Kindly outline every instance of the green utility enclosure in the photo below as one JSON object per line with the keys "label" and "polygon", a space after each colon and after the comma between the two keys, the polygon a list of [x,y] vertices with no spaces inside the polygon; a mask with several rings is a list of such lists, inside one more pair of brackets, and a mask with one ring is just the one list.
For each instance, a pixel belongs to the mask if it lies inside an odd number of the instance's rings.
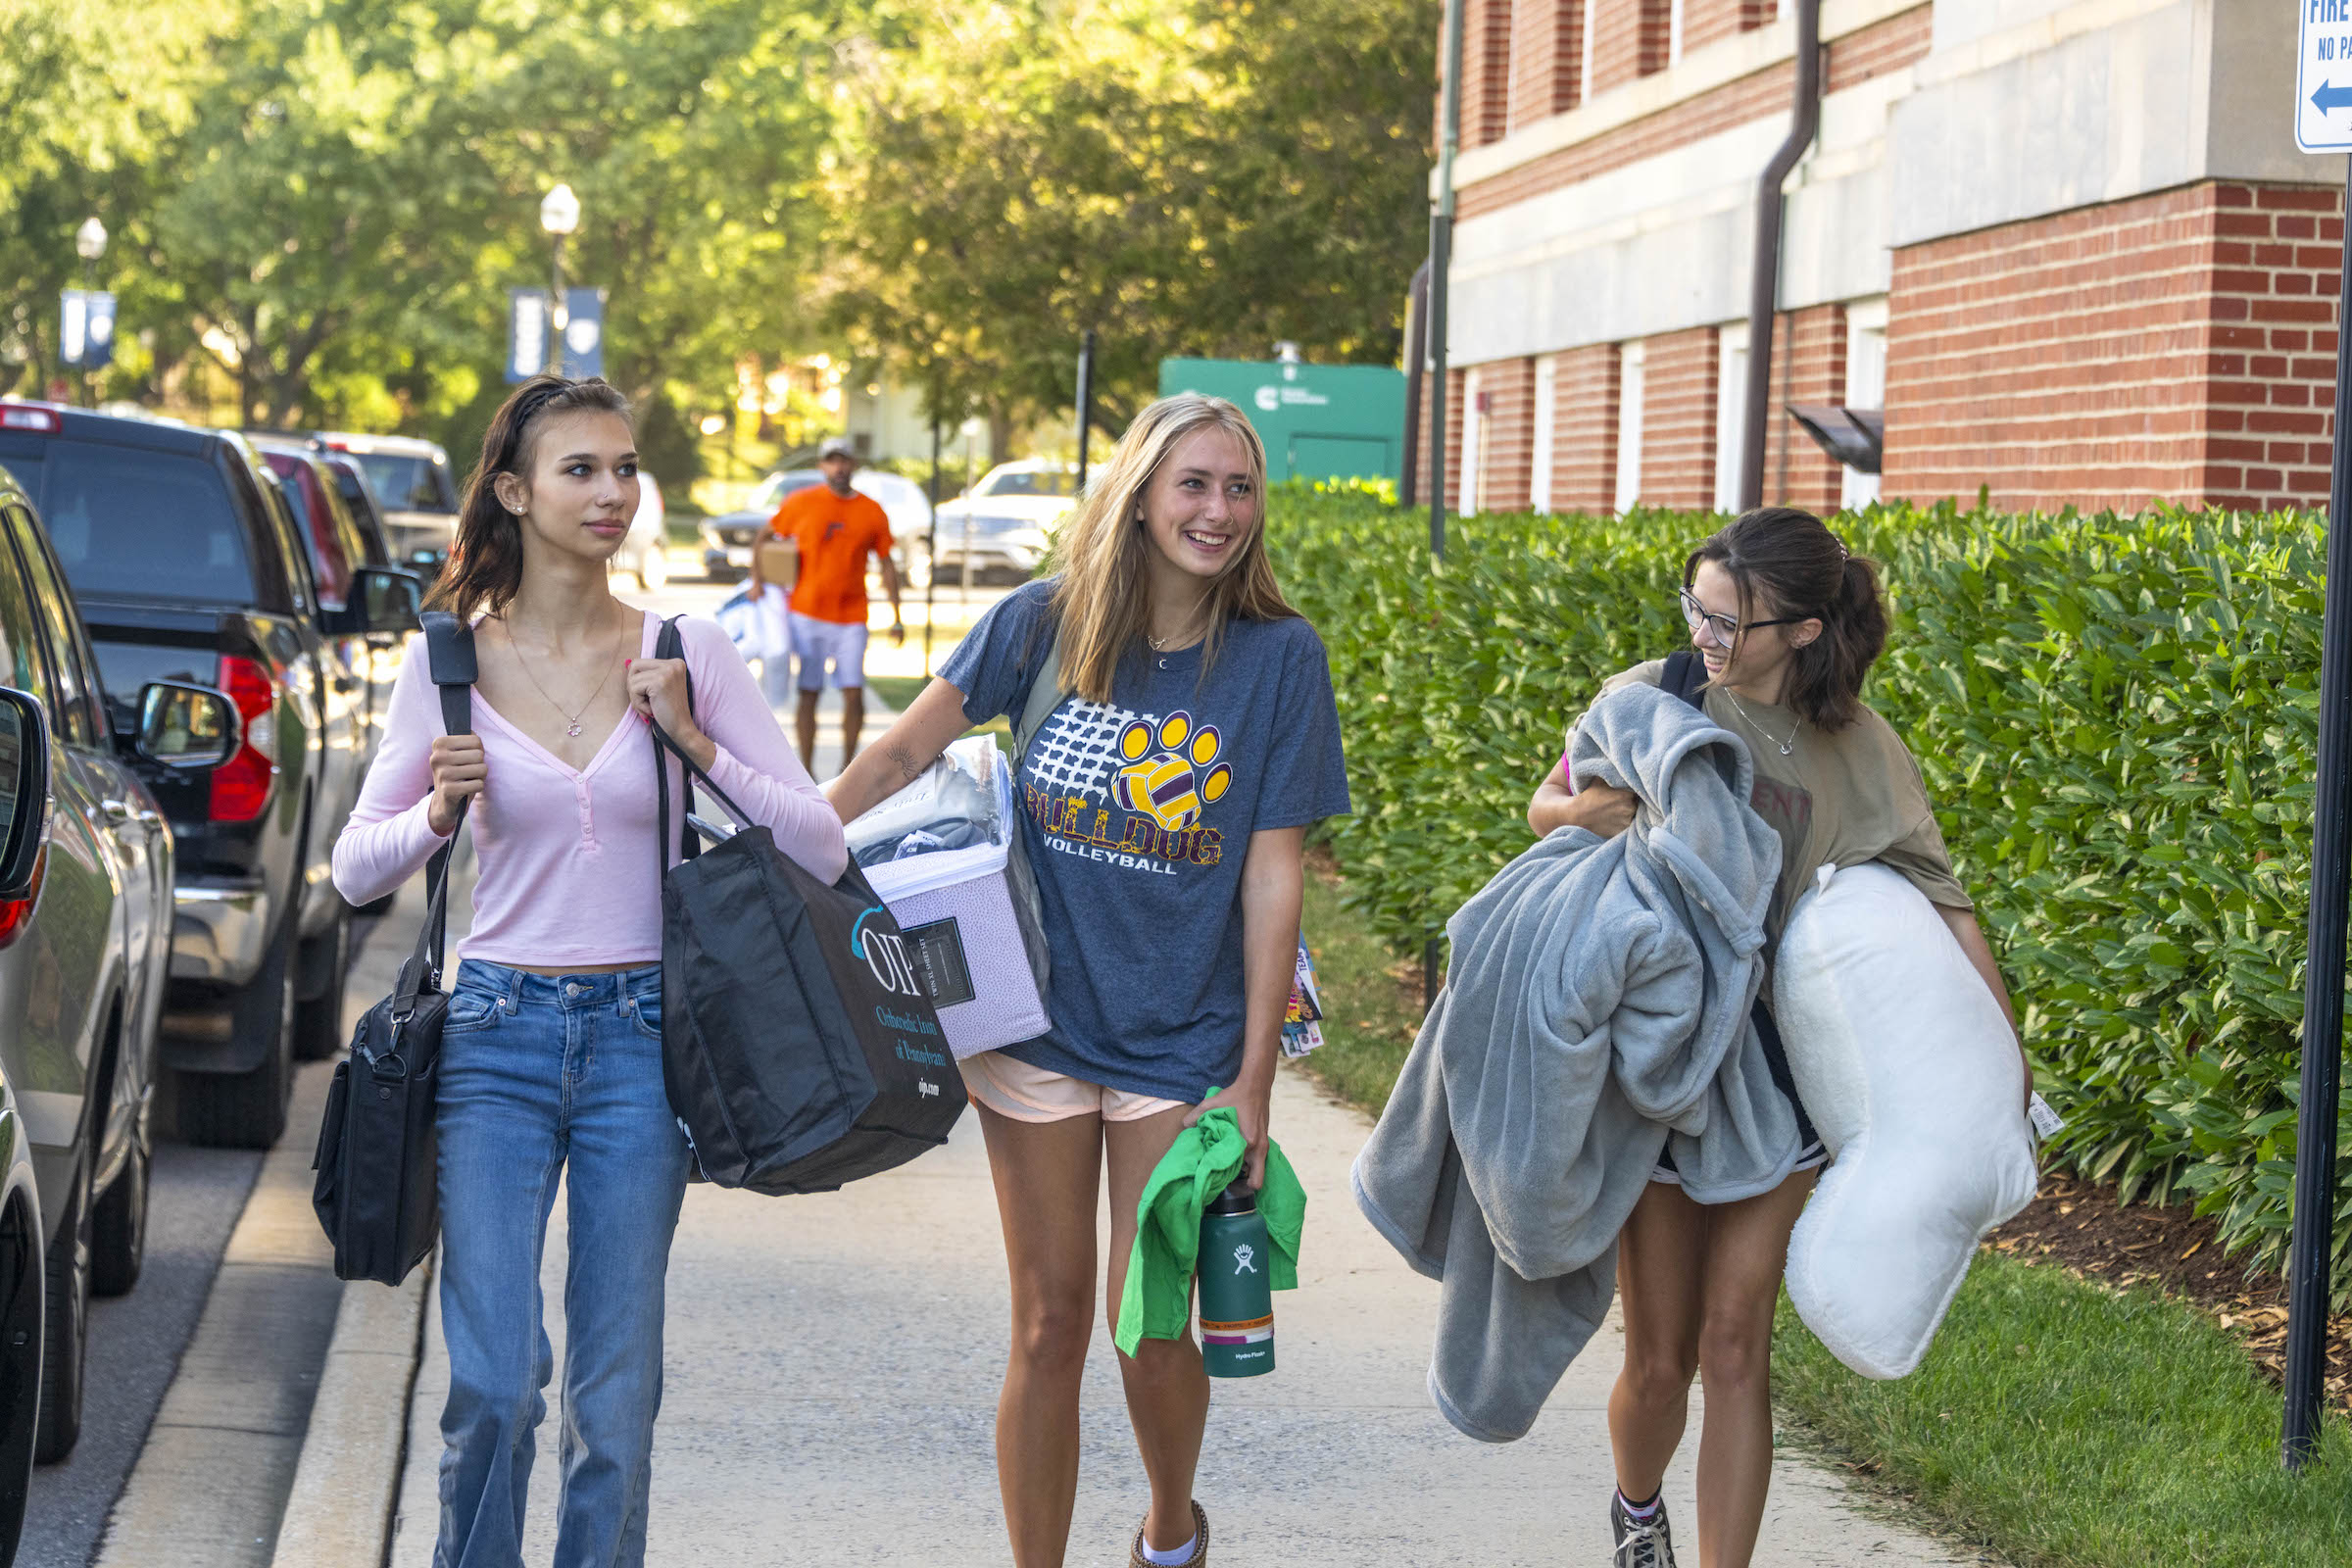
{"label": "green utility enclosure", "polygon": [[1244,410],[1265,444],[1270,483],[1296,477],[1309,479],[1399,477],[1401,460],[1406,382],[1402,371],[1385,367],[1318,366],[1290,361],[1243,362],[1169,358],[1161,362],[1159,391],[1162,397],[1190,391],[1225,398]]}

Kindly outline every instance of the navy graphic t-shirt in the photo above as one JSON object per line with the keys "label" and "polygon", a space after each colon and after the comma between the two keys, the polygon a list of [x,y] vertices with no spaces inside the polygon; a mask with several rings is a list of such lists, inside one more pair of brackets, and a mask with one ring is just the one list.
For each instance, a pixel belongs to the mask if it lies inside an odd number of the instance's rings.
{"label": "navy graphic t-shirt", "polygon": [[[1158,655],[1140,650],[1119,666],[1108,706],[1065,695],[1016,766],[1015,787],[1053,957],[1049,1035],[1005,1050],[1025,1063],[1125,1091],[1195,1103],[1239,1075],[1246,1005],[1240,883],[1251,834],[1346,813],[1349,805],[1327,658],[1318,635],[1304,619],[1229,621],[1204,679],[1200,647]],[[964,713],[976,725],[1004,715],[1016,724],[1051,642],[1049,581],[1026,585],[988,611],[938,673],[964,695]]]}

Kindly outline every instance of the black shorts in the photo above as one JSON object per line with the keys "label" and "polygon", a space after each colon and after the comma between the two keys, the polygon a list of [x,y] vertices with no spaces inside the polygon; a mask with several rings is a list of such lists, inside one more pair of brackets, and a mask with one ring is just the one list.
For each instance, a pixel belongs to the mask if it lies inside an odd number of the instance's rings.
{"label": "black shorts", "polygon": [[[1784,1044],[1771,1014],[1760,995],[1752,1008],[1751,1015],[1774,1086],[1788,1099],[1797,1118],[1800,1152],[1792,1170],[1799,1171],[1817,1168],[1828,1161],[1828,1153],[1794,1086]],[[1661,1152],[1650,1181],[1681,1185],[1670,1143]]]}

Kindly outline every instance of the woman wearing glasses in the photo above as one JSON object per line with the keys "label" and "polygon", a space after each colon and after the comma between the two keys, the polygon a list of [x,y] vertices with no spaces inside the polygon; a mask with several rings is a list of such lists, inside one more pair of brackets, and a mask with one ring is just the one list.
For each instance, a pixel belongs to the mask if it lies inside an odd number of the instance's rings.
{"label": "woman wearing glasses", "polygon": [[[1784,864],[1766,921],[1768,960],[1795,897],[1821,866],[1879,861],[1901,873],[1934,903],[2006,1012],[2006,991],[1941,840],[1916,762],[1892,728],[1859,700],[1864,677],[1885,644],[1887,622],[1872,562],[1854,557],[1815,515],[1791,509],[1763,509],[1742,515],[1688,556],[1680,598],[1693,655],[1647,663],[1614,677],[1603,690],[1636,680],[1696,697],[1708,719],[1742,738],[1755,761],[1752,806],[1783,841]],[[1800,1102],[1795,1105],[1805,1152],[1780,1189],[1743,1201],[1702,1206],[1686,1195],[1670,1165],[1658,1168],[1620,1237],[1619,1279],[1627,1354],[1608,1408],[1618,1486],[1611,1507],[1619,1568],[1675,1568],[1660,1484],[1685,1431],[1690,1382],[1703,1376],[1705,1396],[1697,1474],[1699,1559],[1709,1568],[1742,1568],[1751,1560],[1773,1462],[1768,1362],[1773,1320],[1789,1234],[1826,1156]],[[1633,823],[1636,796],[1595,782],[1578,788],[1563,760],[1538,787],[1527,814],[1539,836],[1572,824],[1608,837]],[[1776,1084],[1796,1102],[1778,1033],[1760,1006],[1756,1024]]]}

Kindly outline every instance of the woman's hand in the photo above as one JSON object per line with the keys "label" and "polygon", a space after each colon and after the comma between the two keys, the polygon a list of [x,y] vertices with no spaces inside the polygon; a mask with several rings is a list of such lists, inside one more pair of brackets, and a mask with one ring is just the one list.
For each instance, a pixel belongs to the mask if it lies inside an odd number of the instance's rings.
{"label": "woman's hand", "polygon": [[1233,1107],[1248,1149],[1245,1176],[1251,1191],[1262,1189],[1269,1142],[1270,1102],[1273,1081],[1272,1069],[1254,1073],[1245,1064],[1241,1081],[1191,1109],[1182,1125],[1189,1128],[1197,1124],[1208,1111],[1227,1106]]}
{"label": "woman's hand", "polygon": [[1631,827],[1641,802],[1635,792],[1592,781],[1571,794],[1557,770],[1540,785],[1530,803],[1528,817],[1531,829],[1541,838],[1563,826],[1580,826],[1603,838],[1614,837]]}
{"label": "woman's hand", "polygon": [[459,812],[465,802],[482,793],[487,776],[484,746],[478,735],[445,735],[434,737],[429,753],[433,791],[428,808],[428,825],[437,836],[447,838],[456,830]]}
{"label": "woman's hand", "polygon": [[688,666],[683,660],[634,659],[627,663],[627,688],[630,708],[659,726],[698,766],[707,770],[715,760],[716,748],[696,723],[691,710]]}

